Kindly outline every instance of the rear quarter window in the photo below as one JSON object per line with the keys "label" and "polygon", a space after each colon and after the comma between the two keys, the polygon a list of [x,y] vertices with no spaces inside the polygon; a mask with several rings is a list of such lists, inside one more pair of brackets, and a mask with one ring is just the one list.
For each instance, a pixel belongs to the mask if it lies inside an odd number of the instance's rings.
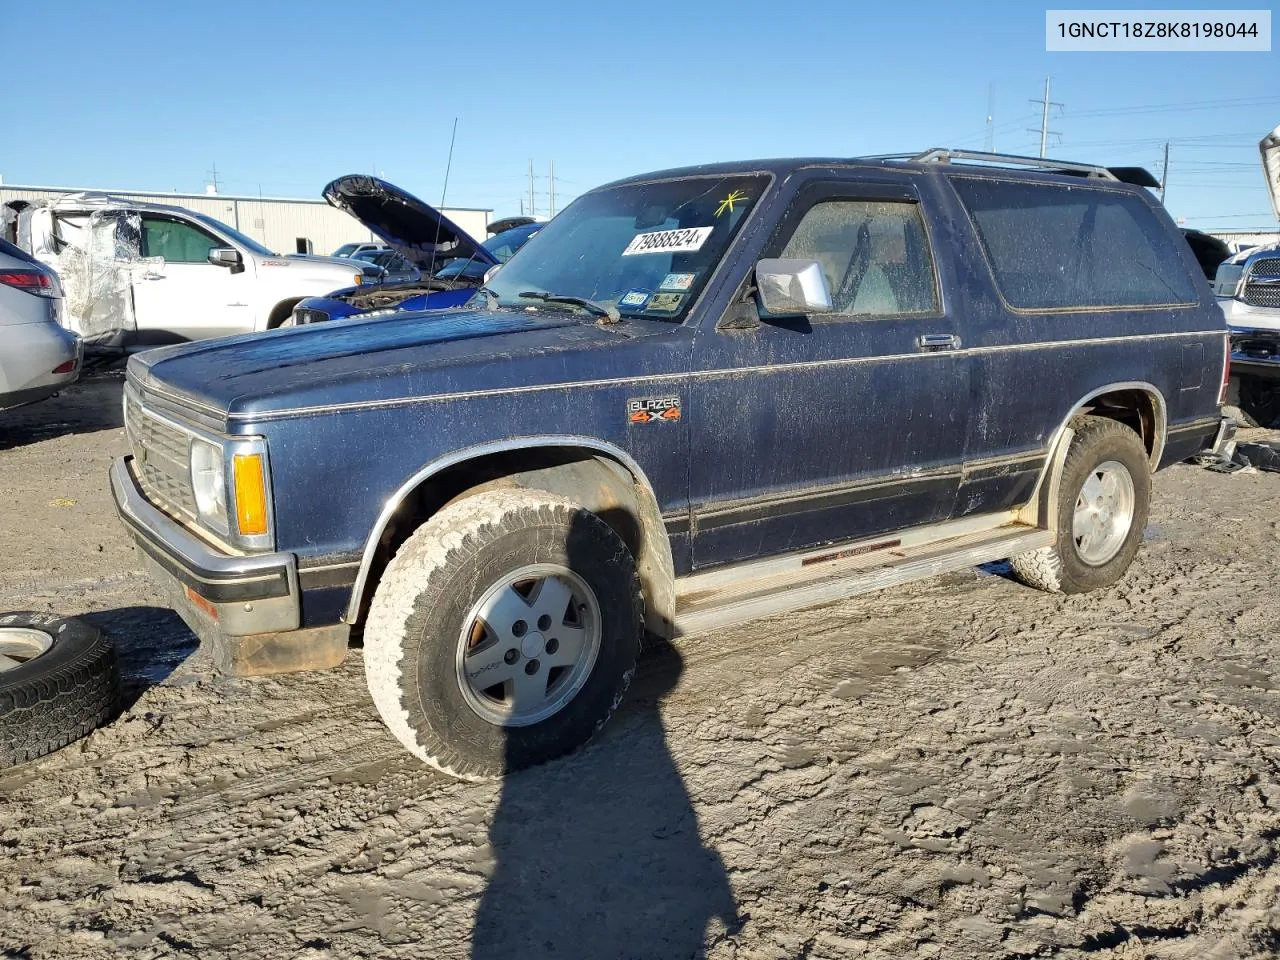
{"label": "rear quarter window", "polygon": [[1002,297],[1014,308],[1033,310],[1185,304],[1197,302],[1197,288],[1183,261],[1181,251],[1149,205],[1133,194],[1117,191],[960,177],[951,180],[978,231]]}

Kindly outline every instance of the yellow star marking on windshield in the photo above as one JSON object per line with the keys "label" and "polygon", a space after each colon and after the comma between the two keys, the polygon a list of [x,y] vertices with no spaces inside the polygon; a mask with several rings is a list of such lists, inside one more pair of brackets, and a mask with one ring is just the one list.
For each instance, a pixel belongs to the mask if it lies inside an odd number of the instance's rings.
{"label": "yellow star marking on windshield", "polygon": [[734,212],[734,204],[740,202],[744,203],[749,199],[746,194],[738,190],[733,190],[725,199],[721,201],[714,216],[718,217],[727,211],[730,213]]}

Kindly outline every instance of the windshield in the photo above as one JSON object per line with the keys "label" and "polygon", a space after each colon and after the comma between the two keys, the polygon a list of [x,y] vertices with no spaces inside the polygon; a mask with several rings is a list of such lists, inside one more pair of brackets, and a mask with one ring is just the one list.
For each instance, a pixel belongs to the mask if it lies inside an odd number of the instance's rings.
{"label": "windshield", "polygon": [[[690,178],[626,185],[585,194],[548,223],[489,281],[488,288],[502,306],[535,306],[541,301],[519,296],[526,291],[581,298],[614,305],[621,314],[679,321],[713,271],[741,223],[768,184],[767,177],[757,174]],[[558,305],[543,305],[543,309],[564,309]]]}
{"label": "windshield", "polygon": [[247,236],[213,217],[203,214],[193,214],[198,220],[230,237],[233,241],[259,256],[274,257],[278,255],[257,241]]}
{"label": "windshield", "polygon": [[361,245],[357,243],[347,243],[339,247],[331,256],[336,257],[350,257]]}

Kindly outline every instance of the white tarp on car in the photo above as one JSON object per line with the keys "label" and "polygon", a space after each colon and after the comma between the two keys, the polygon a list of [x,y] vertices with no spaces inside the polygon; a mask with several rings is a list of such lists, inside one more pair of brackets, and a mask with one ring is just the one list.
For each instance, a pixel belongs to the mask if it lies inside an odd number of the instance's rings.
{"label": "white tarp on car", "polygon": [[96,197],[75,194],[51,203],[36,205],[18,215],[18,244],[57,272],[64,288],[67,325],[89,342],[111,343],[124,333],[136,330],[132,291],[134,279],[146,272],[159,271],[164,259],[141,257],[141,217],[119,207],[118,201],[109,207]]}

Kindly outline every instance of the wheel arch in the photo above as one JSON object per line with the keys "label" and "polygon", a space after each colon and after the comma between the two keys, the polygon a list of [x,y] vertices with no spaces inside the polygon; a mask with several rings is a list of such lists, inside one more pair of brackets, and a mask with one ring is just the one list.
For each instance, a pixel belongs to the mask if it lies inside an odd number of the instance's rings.
{"label": "wheel arch", "polygon": [[1131,427],[1138,433],[1147,449],[1150,470],[1154,472],[1159,466],[1167,438],[1167,405],[1163,393],[1154,384],[1144,381],[1126,381],[1108,384],[1097,388],[1084,395],[1072,406],[1051,435],[1045,462],[1030,500],[1018,513],[1021,522],[1052,529],[1056,523],[1057,487],[1058,473],[1074,433],[1070,425],[1078,417],[1084,414],[1108,417]]}
{"label": "wheel arch", "polygon": [[273,306],[267,317],[265,329],[270,330],[279,328],[283,321],[289,317],[294,307],[306,297],[295,297],[281,300]]}
{"label": "wheel arch", "polygon": [[603,518],[633,551],[644,597],[646,629],[669,637],[675,617],[674,563],[656,495],[642,468],[624,450],[592,438],[569,436],[539,436],[507,440],[466,448],[429,462],[404,481],[383,507],[365,543],[345,617],[352,625],[362,621],[383,568],[412,531],[449,503],[486,490],[513,486],[565,495]]}

